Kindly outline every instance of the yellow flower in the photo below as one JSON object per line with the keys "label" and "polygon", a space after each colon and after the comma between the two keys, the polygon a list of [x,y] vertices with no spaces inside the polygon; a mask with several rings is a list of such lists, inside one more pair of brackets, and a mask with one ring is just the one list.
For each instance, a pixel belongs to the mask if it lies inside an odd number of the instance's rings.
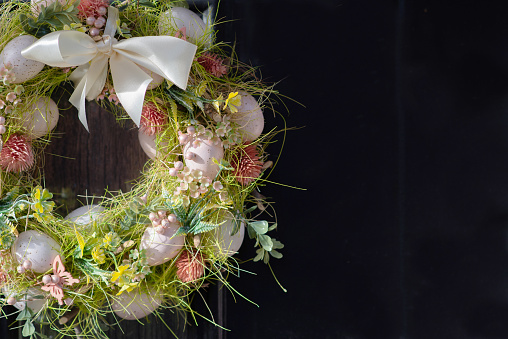
{"label": "yellow flower", "polygon": [[112,273],[112,276],[111,281],[116,283],[120,286],[130,283],[130,279],[129,279],[133,274],[134,272],[132,268],[129,269],[129,265],[123,265],[118,267],[118,271]]}
{"label": "yellow flower", "polygon": [[55,203],[52,201],[48,201],[54,196],[46,189],[41,190],[41,187],[37,187],[32,193],[32,197],[34,201],[32,208],[35,210],[34,215],[40,223],[41,222],[51,219],[51,214],[49,213],[53,210]]}
{"label": "yellow flower", "polygon": [[219,114],[220,112],[220,103],[223,99],[222,93],[218,98],[211,103],[212,105]]}
{"label": "yellow flower", "polygon": [[120,291],[116,294],[117,296],[121,295],[124,291],[130,292],[137,287],[138,287],[139,283],[140,282],[133,282],[131,283],[127,283],[122,285]]}
{"label": "yellow flower", "polygon": [[238,92],[232,92],[230,93],[229,94],[227,100],[226,98],[225,106],[229,107],[230,111],[233,113],[239,112],[238,111],[237,107],[241,105],[241,95],[238,94]]}
{"label": "yellow flower", "polygon": [[108,249],[116,249],[120,243],[120,239],[117,233],[113,232],[109,232],[104,236],[103,241],[104,246]]}
{"label": "yellow flower", "polygon": [[96,262],[99,264],[103,264],[105,261],[105,254],[103,249],[98,245],[93,248],[91,253],[94,260]]}

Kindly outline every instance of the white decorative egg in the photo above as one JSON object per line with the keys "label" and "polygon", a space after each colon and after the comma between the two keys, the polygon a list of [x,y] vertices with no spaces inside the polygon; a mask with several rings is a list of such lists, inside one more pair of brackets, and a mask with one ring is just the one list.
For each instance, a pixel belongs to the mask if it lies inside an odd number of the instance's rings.
{"label": "white decorative egg", "polygon": [[23,125],[27,131],[27,135],[32,139],[36,139],[42,137],[55,128],[59,119],[59,111],[56,103],[50,97],[42,97],[32,106],[28,110],[24,112],[22,117]]}
{"label": "white decorative egg", "polygon": [[219,171],[219,166],[214,163],[212,159],[216,159],[219,163],[225,154],[222,145],[216,145],[210,140],[198,137],[196,139],[200,141],[198,146],[194,148],[193,141],[189,142],[185,145],[183,153],[185,159],[185,163],[188,168],[192,170],[201,170],[204,176],[206,176],[213,180]]}
{"label": "white decorative egg", "polygon": [[25,260],[29,260],[32,264],[31,270],[37,273],[44,273],[53,268],[53,261],[60,251],[61,247],[54,239],[47,235],[34,230],[31,230],[20,233],[15,241],[11,249],[12,256],[15,258],[18,264],[22,264]]}
{"label": "white decorative egg", "polygon": [[145,73],[152,77],[153,80],[150,82],[147,88],[147,90],[151,90],[157,87],[164,82],[164,77],[142,66],[139,66]]}
{"label": "white decorative egg", "polygon": [[43,291],[39,288],[33,287],[28,288],[25,292],[17,294],[9,286],[5,285],[1,288],[5,298],[14,297],[17,301],[13,306],[20,310],[24,309],[28,306],[33,313],[37,313],[45,306],[46,302],[46,298]]}
{"label": "white decorative egg", "polygon": [[94,204],[90,205],[86,205],[78,208],[74,210],[70,213],[63,219],[69,220],[79,225],[87,225],[91,223],[96,220],[99,220],[101,213],[106,210],[104,207]]}
{"label": "white decorative egg", "polygon": [[243,242],[245,231],[245,225],[242,221],[238,231],[233,235],[230,234],[234,231],[235,224],[233,214],[229,213],[226,218],[226,222],[221,225],[212,231],[215,241],[213,244],[220,254],[224,254],[228,256],[231,256],[237,253],[241,246]]}
{"label": "white decorative egg", "polygon": [[177,31],[185,27],[186,35],[189,42],[196,44],[200,43],[209,46],[211,43],[211,37],[206,25],[202,19],[195,13],[188,9],[180,7],[174,7],[170,10],[162,14],[159,20],[159,31],[161,35],[172,35]]}
{"label": "white decorative egg", "polygon": [[178,223],[171,223],[169,227],[165,229],[163,233],[157,233],[154,227],[147,227],[141,239],[140,248],[145,250],[148,265],[153,266],[162,264],[170,260],[176,256],[183,246],[184,244],[185,237],[183,236],[172,237],[180,226]]}
{"label": "white decorative egg", "polygon": [[237,108],[239,112],[231,113],[231,121],[236,123],[240,126],[239,130],[242,135],[243,140],[246,142],[251,142],[258,138],[262,134],[264,126],[264,118],[262,110],[254,97],[244,92],[238,92],[241,96],[241,105]]}
{"label": "white decorative egg", "polygon": [[16,79],[12,83],[22,83],[34,77],[44,68],[45,64],[38,61],[30,60],[25,58],[21,55],[21,51],[34,43],[38,40],[30,35],[22,35],[11,40],[4,48],[0,54],[0,65],[5,65],[9,63],[13,66],[12,71]]}
{"label": "white decorative egg", "polygon": [[[140,129],[138,133],[139,142],[141,147],[148,157],[152,159],[162,154],[162,152],[157,150],[156,141],[157,135],[147,135]],[[159,148],[163,150],[168,147],[167,146],[167,142],[163,142],[165,141],[159,143]]]}
{"label": "white decorative egg", "polygon": [[163,298],[153,287],[145,291],[141,291],[137,289],[130,292],[124,292],[115,299],[111,306],[115,314],[121,318],[128,320],[135,320],[140,319],[150,314],[162,304]]}

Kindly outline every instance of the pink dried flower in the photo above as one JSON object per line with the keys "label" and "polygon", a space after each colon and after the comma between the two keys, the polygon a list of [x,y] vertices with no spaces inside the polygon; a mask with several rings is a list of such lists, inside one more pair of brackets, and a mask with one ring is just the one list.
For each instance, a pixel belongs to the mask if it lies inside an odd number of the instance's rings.
{"label": "pink dried flower", "polygon": [[256,145],[252,144],[238,150],[236,154],[233,154],[231,164],[235,170],[234,174],[238,182],[240,182],[244,186],[246,186],[255,180],[260,174],[262,169],[263,163],[260,159],[257,150]]}
{"label": "pink dried flower", "polygon": [[85,20],[88,17],[97,17],[101,15],[99,9],[101,7],[105,7],[106,9],[109,5],[109,2],[106,0],[81,0],[78,6],[78,11],[79,11],[78,15],[81,20]]}
{"label": "pink dried flower", "polygon": [[224,65],[224,60],[216,55],[211,53],[206,52],[200,56],[196,61],[203,66],[207,72],[213,75],[213,76],[220,77],[224,75],[228,72],[228,66]]}
{"label": "pink dried flower", "polygon": [[5,170],[9,172],[19,172],[24,171],[33,166],[34,162],[34,155],[32,147],[30,142],[23,136],[16,134],[12,134],[9,138],[5,143],[0,154],[0,166]]}
{"label": "pink dried flower", "polygon": [[174,264],[177,268],[177,275],[179,279],[183,282],[191,282],[196,280],[203,276],[204,272],[204,257],[199,253],[192,253],[187,250],[184,250]]}
{"label": "pink dried flower", "polygon": [[165,111],[159,108],[153,103],[149,102],[144,105],[142,111],[141,124],[140,128],[143,133],[147,135],[154,135],[160,132],[165,124],[167,123],[167,115]]}

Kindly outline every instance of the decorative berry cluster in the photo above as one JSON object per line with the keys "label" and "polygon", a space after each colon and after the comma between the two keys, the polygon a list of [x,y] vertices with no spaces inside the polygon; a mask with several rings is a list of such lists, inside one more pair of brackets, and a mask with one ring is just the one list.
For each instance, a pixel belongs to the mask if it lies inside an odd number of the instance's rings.
{"label": "decorative berry cluster", "polygon": [[[187,127],[187,134],[180,131],[178,132],[179,136],[179,141],[182,146],[188,143],[188,142],[192,142],[193,147],[198,147],[203,139],[209,140],[215,145],[219,145],[221,141],[212,131],[199,124],[194,121],[188,122],[193,125]],[[192,160],[195,155],[191,152],[187,152],[186,157],[189,157],[188,160]]]}
{"label": "decorative berry cluster", "polygon": [[[2,92],[7,92],[4,99],[0,98],[0,109],[4,109],[5,114],[9,114],[13,111],[14,107],[22,101],[18,96],[24,91],[23,85],[16,85],[13,89],[11,86],[16,79],[16,77],[13,71],[13,67],[11,63],[6,63],[0,67],[0,78],[2,81],[3,85],[9,88],[2,88]],[[1,124],[4,125],[5,121]]]}
{"label": "decorative berry cluster", "polygon": [[162,234],[173,224],[178,223],[178,222],[177,218],[175,214],[171,214],[167,215],[167,211],[161,210],[160,210],[156,212],[158,213],[152,212],[149,214],[149,218],[151,221],[154,228],[157,233]]}
{"label": "decorative berry cluster", "polygon": [[103,17],[107,12],[107,8],[103,6],[99,6],[95,13],[99,16],[98,17],[92,16],[87,17],[85,22],[90,27],[88,32],[91,37],[95,37],[99,35],[100,33],[100,29],[102,29],[106,23],[106,19]]}

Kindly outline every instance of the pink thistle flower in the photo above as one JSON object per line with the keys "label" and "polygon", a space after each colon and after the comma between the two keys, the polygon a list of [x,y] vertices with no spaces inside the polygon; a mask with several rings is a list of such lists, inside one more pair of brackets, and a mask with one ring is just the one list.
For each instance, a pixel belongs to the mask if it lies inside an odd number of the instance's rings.
{"label": "pink thistle flower", "polygon": [[149,102],[144,105],[142,111],[141,124],[140,128],[143,133],[147,135],[154,135],[160,132],[165,124],[167,123],[167,115],[165,111],[160,109],[153,103]]}
{"label": "pink thistle flower", "polygon": [[232,166],[235,170],[234,174],[238,182],[239,182],[244,186],[246,186],[253,182],[261,174],[263,163],[260,159],[257,150],[256,145],[252,144],[245,147],[246,148],[241,148],[233,155],[231,163]]}
{"label": "pink thistle flower", "polygon": [[199,253],[192,253],[185,249],[180,255],[174,264],[177,268],[177,276],[181,281],[185,283],[194,281],[200,278],[204,275],[204,257]]}
{"label": "pink thistle flower", "polygon": [[207,72],[219,78],[228,73],[228,66],[223,64],[224,60],[216,55],[211,53],[206,52],[200,56],[196,61],[203,66]]}
{"label": "pink thistle flower", "polygon": [[81,20],[85,20],[88,17],[96,17],[100,16],[99,9],[101,7],[105,7],[106,9],[109,5],[109,2],[106,0],[81,0],[78,6],[78,12],[79,10],[78,16]]}
{"label": "pink thistle flower", "polygon": [[5,143],[0,154],[0,166],[5,170],[9,172],[19,172],[24,171],[30,168],[34,163],[34,155],[32,147],[30,142],[23,136],[16,134],[12,134],[9,138]]}

